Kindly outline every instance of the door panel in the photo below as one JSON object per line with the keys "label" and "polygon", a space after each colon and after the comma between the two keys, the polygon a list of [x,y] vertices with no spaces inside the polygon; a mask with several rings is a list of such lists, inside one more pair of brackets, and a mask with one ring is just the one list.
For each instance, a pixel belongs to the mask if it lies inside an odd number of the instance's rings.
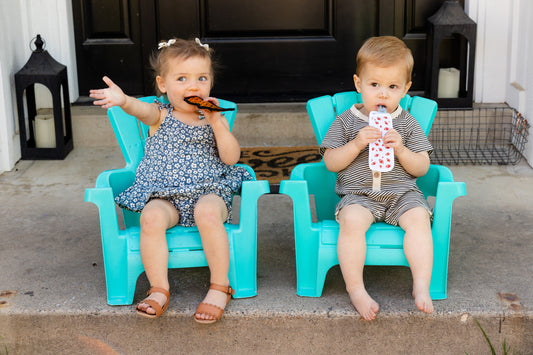
{"label": "door panel", "polygon": [[134,93],[141,92],[144,86],[143,73],[143,61],[141,53],[139,11],[139,5],[137,1],[129,0],[73,0],[78,75],[81,95],[88,95],[88,90],[103,86],[102,76],[108,75],[118,84]]}
{"label": "door panel", "polygon": [[220,0],[212,0],[207,2],[205,9],[206,37],[227,36],[242,36],[247,37],[262,36],[326,35],[330,35],[330,1],[318,0],[305,0],[305,6],[299,1],[282,1],[278,0],[262,1]]}
{"label": "door panel", "polygon": [[[190,28],[186,39],[196,35],[215,49],[216,57],[221,65],[213,90],[214,95],[238,101],[277,101],[304,100],[317,94],[330,93],[334,90],[349,90],[353,88],[351,78],[354,68],[354,39],[360,42],[366,35],[365,31],[358,31],[360,21],[353,21],[363,13],[356,10],[367,8],[365,1],[331,0],[300,0],[286,1],[274,0],[270,1],[256,0],[241,1],[235,0],[208,0],[197,2],[197,9],[189,8],[191,12],[186,23],[174,21],[175,27],[168,23],[161,23],[161,38],[166,38],[180,32],[179,27]],[[159,9],[171,9],[173,1],[167,0],[158,0]],[[161,17],[162,21],[171,20],[167,17]],[[194,16],[195,9],[198,20]],[[346,16],[346,12],[353,14]]]}

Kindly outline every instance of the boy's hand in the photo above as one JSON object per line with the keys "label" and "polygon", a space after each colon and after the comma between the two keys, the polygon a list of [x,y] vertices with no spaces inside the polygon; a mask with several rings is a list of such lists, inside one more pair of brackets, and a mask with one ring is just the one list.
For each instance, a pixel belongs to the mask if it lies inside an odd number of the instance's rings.
{"label": "boy's hand", "polygon": [[381,138],[381,132],[376,127],[366,126],[359,131],[356,137],[353,141],[357,148],[361,151],[367,147],[369,143],[375,142],[377,140]]}
{"label": "boy's hand", "polygon": [[126,102],[126,96],[120,87],[114,83],[111,79],[104,75],[103,80],[109,87],[105,89],[96,89],[90,90],[90,97],[98,100],[92,103],[100,106],[103,108],[109,108],[115,106],[123,106]]}
{"label": "boy's hand", "polygon": [[396,155],[400,154],[404,149],[403,141],[401,135],[394,129],[392,129],[384,135],[383,140],[385,146],[389,148],[393,148]]}

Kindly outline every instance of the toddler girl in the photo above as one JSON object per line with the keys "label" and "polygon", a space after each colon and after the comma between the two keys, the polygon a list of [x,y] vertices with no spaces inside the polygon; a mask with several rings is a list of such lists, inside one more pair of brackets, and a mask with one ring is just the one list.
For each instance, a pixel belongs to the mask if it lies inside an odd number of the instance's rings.
{"label": "toddler girl", "polygon": [[126,113],[136,117],[149,127],[149,136],[146,140],[144,156],[138,166],[134,184],[115,198],[117,204],[122,208],[141,212],[140,221],[141,234],[140,239],[141,258],[151,287],[146,298],[137,305],[136,312],[145,317],[157,318],[165,311],[169,304],[168,253],[166,230],[176,225],[197,226],[209,267],[211,286],[204,300],[198,307],[194,315],[195,320],[201,323],[214,323],[220,318],[233,293],[228,280],[229,260],[229,248],[227,234],[223,224],[231,218],[231,203],[233,194],[239,190],[243,181],[253,179],[244,168],[233,166],[240,159],[240,145],[230,131],[228,121],[221,113],[208,110],[200,110],[184,101],[184,97],[197,96],[216,105],[218,100],[209,96],[213,83],[212,49],[198,40],[172,39],[159,44],[159,50],[151,57],[151,64],[155,74],[156,89],[168,99],[168,105],[157,100],[153,103],[146,103],[124,94],[122,90],[107,77],[102,78],[109,88],[90,91],[90,97],[97,99],[94,104],[106,108],[119,105]]}

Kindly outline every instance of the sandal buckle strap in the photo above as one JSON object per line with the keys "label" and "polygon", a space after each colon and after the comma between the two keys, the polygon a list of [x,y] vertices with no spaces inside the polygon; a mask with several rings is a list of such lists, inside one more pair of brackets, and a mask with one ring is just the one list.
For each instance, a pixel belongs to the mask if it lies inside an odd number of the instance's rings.
{"label": "sandal buckle strap", "polygon": [[218,291],[223,292],[229,295],[233,296],[235,292],[233,288],[230,286],[225,286],[217,284],[212,283],[210,286],[210,289],[213,289]]}

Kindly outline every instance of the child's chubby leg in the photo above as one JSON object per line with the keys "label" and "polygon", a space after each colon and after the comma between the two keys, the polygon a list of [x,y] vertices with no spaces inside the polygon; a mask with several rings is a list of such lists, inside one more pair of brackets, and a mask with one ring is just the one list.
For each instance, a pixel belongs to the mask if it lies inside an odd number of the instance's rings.
{"label": "child's chubby leg", "polygon": [[434,309],[429,290],[431,279],[433,260],[433,246],[429,213],[424,207],[416,207],[408,210],[399,217],[399,224],[405,232],[404,243],[404,251],[412,272],[413,280],[413,296],[415,299],[415,303],[418,309],[426,313],[432,313]]}
{"label": "child's chubby leg", "polygon": [[[146,274],[151,286],[159,287],[169,291],[168,272],[168,248],[166,240],[166,230],[171,227],[177,224],[179,220],[179,214],[175,207],[168,201],[160,199],[153,199],[148,202],[141,213],[140,221],[141,231],[140,244],[141,258]],[[165,294],[158,292],[154,292],[146,299],[153,299],[162,306],[168,301]],[[152,315],[156,313],[155,311],[149,304],[141,302],[137,307],[138,310]]]}
{"label": "child's chubby leg", "polygon": [[379,310],[379,304],[373,300],[367,292],[364,285],[363,278],[363,271],[366,254],[366,244],[365,233],[373,222],[374,218],[371,212],[366,208],[360,205],[354,204],[343,207],[338,213],[339,233],[337,251],[339,262],[347,290],[350,296],[350,300],[360,315],[366,320],[373,320],[376,316]]}
{"label": "child's chubby leg", "polygon": [[[228,287],[229,281],[228,275],[229,267],[229,245],[227,233],[224,227],[224,223],[228,216],[227,206],[222,198],[214,194],[209,194],[201,197],[196,204],[194,214],[195,222],[199,230],[205,255],[207,260],[210,272],[210,283]],[[202,302],[224,309],[227,302],[227,294],[218,290],[210,289]],[[212,316],[205,314],[195,314],[196,319],[213,320]]]}

